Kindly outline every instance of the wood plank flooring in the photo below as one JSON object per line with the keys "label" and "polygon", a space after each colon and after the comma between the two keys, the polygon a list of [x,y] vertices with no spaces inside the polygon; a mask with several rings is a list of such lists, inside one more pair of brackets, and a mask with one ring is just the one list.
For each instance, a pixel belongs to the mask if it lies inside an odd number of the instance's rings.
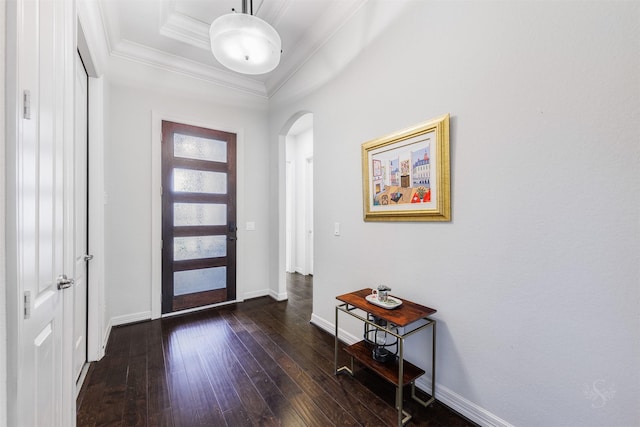
{"label": "wood plank flooring", "polygon": [[[394,426],[398,420],[394,406],[394,387],[356,364],[356,376],[334,375],[333,336],[310,324],[312,305],[312,278],[291,273],[288,277],[288,301],[277,302],[268,296],[217,309],[113,328],[104,359],[91,365],[77,402],[77,426],[84,426],[314,426]],[[437,402],[424,409],[409,398],[404,405],[413,414],[410,426],[471,426],[475,425]],[[346,364],[347,354],[342,354]]]}

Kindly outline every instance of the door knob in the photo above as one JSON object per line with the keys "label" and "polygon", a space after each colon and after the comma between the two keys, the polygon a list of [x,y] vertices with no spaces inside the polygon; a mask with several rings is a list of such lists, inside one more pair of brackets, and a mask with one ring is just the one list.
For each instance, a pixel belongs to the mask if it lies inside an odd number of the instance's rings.
{"label": "door knob", "polygon": [[66,289],[70,287],[74,284],[74,279],[66,278],[68,277],[64,274],[63,274],[58,277],[57,282],[57,286],[58,290],[61,290]]}

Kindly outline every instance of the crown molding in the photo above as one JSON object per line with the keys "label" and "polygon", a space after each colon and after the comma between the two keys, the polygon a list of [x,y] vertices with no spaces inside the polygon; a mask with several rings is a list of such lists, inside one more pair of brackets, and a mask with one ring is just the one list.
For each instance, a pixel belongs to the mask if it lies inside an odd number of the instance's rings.
{"label": "crown molding", "polygon": [[206,81],[210,83],[227,87],[257,96],[266,98],[267,94],[263,83],[257,80],[251,79],[235,73],[225,71],[177,56],[173,55],[126,40],[121,40],[111,51],[112,56],[158,68],[169,72],[180,73],[190,77]]}
{"label": "crown molding", "polygon": [[160,34],[167,37],[177,40],[207,51],[210,50],[209,24],[203,22],[176,11],[173,2],[163,2],[161,8]]}
{"label": "crown molding", "polygon": [[104,0],[101,0],[97,2],[98,9],[102,19],[102,25],[104,29],[104,38],[110,55],[113,50],[113,46],[115,46],[121,38],[119,21],[116,13],[112,7],[105,6]]}

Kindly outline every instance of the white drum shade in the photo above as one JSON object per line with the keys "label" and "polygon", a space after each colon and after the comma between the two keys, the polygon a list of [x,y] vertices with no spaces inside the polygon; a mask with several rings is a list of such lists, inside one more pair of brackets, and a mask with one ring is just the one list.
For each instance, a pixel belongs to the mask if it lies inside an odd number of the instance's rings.
{"label": "white drum shade", "polygon": [[245,74],[263,74],[273,70],[280,63],[281,45],[281,40],[274,28],[264,21],[252,15],[243,13],[231,13],[219,17],[210,25],[210,35],[211,49],[215,58],[224,66],[234,71]]}

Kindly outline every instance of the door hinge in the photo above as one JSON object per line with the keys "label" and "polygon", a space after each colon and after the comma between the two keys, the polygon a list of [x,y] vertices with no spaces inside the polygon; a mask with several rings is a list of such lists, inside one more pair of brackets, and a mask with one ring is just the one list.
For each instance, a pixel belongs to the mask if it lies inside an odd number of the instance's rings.
{"label": "door hinge", "polygon": [[30,90],[24,90],[23,95],[23,118],[29,120],[31,119],[31,99]]}
{"label": "door hinge", "polygon": [[31,292],[29,291],[25,291],[24,294],[24,319],[29,319],[31,314]]}

